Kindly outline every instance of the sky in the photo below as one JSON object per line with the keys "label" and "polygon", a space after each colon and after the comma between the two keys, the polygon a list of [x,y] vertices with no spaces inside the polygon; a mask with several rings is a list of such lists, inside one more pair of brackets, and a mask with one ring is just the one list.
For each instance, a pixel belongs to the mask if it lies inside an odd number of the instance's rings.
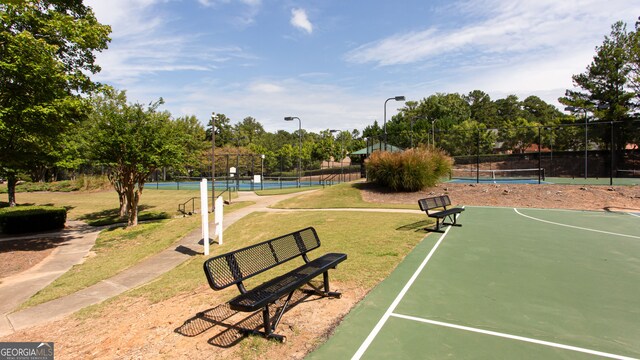
{"label": "sky", "polygon": [[[384,122],[385,102],[388,98],[403,95],[408,100],[419,101],[437,93],[467,93],[476,89],[484,91],[494,100],[514,94],[521,99],[535,95],[555,105],[566,89],[573,89],[572,75],[583,73],[615,21],[623,20],[631,31],[640,13],[640,0],[481,0],[455,1],[443,0],[356,1],[334,0],[312,1],[277,0],[85,0],[85,4],[93,8],[100,22],[112,26],[110,48],[98,54],[97,61],[103,70],[92,79],[126,91],[130,102],[150,103],[161,97],[174,117],[195,115],[205,126],[213,113],[224,113],[234,124],[251,115],[269,131],[297,131],[298,122],[284,122],[285,115],[299,117],[303,129],[316,132],[328,129],[361,130],[375,121]],[[386,120],[390,119],[404,103],[391,100],[386,104]]]}

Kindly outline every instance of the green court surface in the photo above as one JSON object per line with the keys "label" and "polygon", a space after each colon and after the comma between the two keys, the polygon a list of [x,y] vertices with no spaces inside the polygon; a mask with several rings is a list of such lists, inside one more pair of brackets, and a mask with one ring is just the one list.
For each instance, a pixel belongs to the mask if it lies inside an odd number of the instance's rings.
{"label": "green court surface", "polygon": [[459,218],[462,227],[449,228],[444,234],[431,233],[410,253],[394,272],[349,313],[330,339],[317,350],[309,355],[309,359],[431,359],[456,358],[491,359],[566,359],[601,358],[631,359],[640,357],[640,216],[634,214],[555,210],[469,207]]}

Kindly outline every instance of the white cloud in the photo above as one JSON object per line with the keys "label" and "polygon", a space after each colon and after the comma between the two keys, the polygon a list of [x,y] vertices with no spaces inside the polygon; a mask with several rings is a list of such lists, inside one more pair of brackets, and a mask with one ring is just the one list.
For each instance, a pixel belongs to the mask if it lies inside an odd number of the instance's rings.
{"label": "white cloud", "polygon": [[631,6],[628,0],[612,0],[607,3],[607,11],[603,14],[601,1],[577,1],[571,2],[551,0],[530,1],[526,0],[489,0],[479,1],[475,0],[457,4],[448,10],[461,12],[466,17],[481,19],[464,27],[451,29],[433,26],[423,30],[393,35],[361,46],[346,54],[346,60],[355,63],[375,63],[381,66],[405,64],[427,61],[436,61],[439,56],[450,54],[466,54],[470,49],[480,54],[488,54],[492,58],[507,54],[566,47],[588,46],[593,47],[607,32],[613,22],[640,12],[640,4]]}
{"label": "white cloud", "polygon": [[[362,130],[364,126],[382,118],[384,96],[367,95],[363,97],[354,94],[348,89],[339,86],[311,83],[295,78],[286,79],[256,79],[235,83],[227,83],[212,79],[206,79],[200,83],[186,86],[175,91],[176,96],[166,99],[165,107],[175,116],[194,114],[204,123],[211,112],[220,112],[225,114],[235,123],[248,116],[255,117],[270,133],[279,130],[293,131],[297,129],[297,124],[287,123],[282,119],[286,116],[296,116],[302,119],[302,128],[310,131],[317,132],[330,128],[350,130],[356,129]],[[130,88],[128,94],[143,97],[145,103],[162,95],[161,90],[142,86]],[[387,113],[389,119],[395,112],[395,108],[388,106]]]}
{"label": "white cloud", "polygon": [[243,27],[253,24],[255,22],[255,18],[258,14],[260,10],[262,4],[262,0],[197,0],[202,6],[209,7],[213,7],[225,5],[229,5],[235,3],[239,3],[245,5],[246,7],[243,12],[239,15],[232,17],[234,24],[238,26]]}
{"label": "white cloud", "polygon": [[250,85],[249,89],[254,92],[261,93],[270,94],[279,93],[283,91],[285,89],[280,86],[276,84],[258,82],[260,83],[255,83]]}
{"label": "white cloud", "polygon": [[292,9],[291,14],[292,12],[292,17],[290,23],[295,27],[303,30],[310,34],[313,32],[313,26],[309,20],[305,10],[303,9]]}
{"label": "white cloud", "polygon": [[[251,55],[246,54],[242,48],[235,46],[223,46],[213,47],[207,44],[204,34],[175,34],[168,25],[180,19],[164,15],[158,4],[167,0],[112,0],[108,2],[100,0],[88,0],[87,4],[93,8],[100,22],[112,25],[112,41],[107,51],[97,54],[97,61],[103,70],[95,76],[96,81],[107,82],[119,88],[127,88],[149,75],[185,71],[209,72],[217,68],[221,64],[236,59],[254,59]],[[249,2],[258,3],[260,1],[243,0]]]}

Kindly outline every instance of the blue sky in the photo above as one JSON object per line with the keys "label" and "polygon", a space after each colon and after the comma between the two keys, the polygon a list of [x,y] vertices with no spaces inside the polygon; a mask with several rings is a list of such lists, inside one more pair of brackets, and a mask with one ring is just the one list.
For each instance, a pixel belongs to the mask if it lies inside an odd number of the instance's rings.
{"label": "blue sky", "polygon": [[[212,112],[225,114],[235,123],[248,116],[254,117],[269,131],[283,130],[294,131],[298,124],[283,121],[284,116],[298,116],[304,129],[316,132],[325,129],[361,129],[377,120],[382,124],[385,99],[404,94],[408,100],[420,100],[437,92],[457,92],[463,94],[475,89],[483,90],[496,99],[513,93],[522,98],[534,94],[551,103],[572,86],[571,75],[583,72],[615,21],[624,20],[631,30],[640,12],[638,0],[585,1],[581,0],[365,1],[326,0],[320,1],[264,0],[86,0],[101,22],[113,26],[112,41],[108,49],[97,57],[103,71],[93,79],[127,91],[129,100],[148,103],[162,97],[168,110],[175,116],[196,115],[204,125]],[[390,101],[387,106],[387,120],[403,105]]]}

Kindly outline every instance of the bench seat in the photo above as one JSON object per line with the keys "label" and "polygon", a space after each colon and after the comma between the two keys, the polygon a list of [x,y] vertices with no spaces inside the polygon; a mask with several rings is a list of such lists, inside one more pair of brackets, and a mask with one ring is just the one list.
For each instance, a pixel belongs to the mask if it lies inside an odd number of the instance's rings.
{"label": "bench seat", "polygon": [[[221,290],[235,284],[241,294],[229,301],[229,308],[236,311],[251,312],[262,309],[264,331],[258,333],[268,338],[285,341],[285,337],[274,333],[296,290],[306,285],[312,289],[306,290],[323,297],[340,297],[341,293],[330,291],[329,280],[329,269],[335,269],[338,264],[347,259],[347,255],[340,253],[329,253],[312,260],[308,258],[307,253],[320,247],[320,240],[314,228],[309,227],[279,237],[213,257],[205,261],[203,265],[204,271],[210,286],[215,290]],[[249,290],[244,285],[245,281],[268,270],[293,260],[300,259],[304,262],[294,269],[284,274],[279,275]],[[318,287],[310,282],[321,274],[323,278],[323,287]],[[271,304],[278,308],[272,317],[270,309]],[[277,301],[287,295],[286,300],[281,303]],[[247,334],[254,332],[248,330]]]}
{"label": "bench seat", "polygon": [[264,307],[268,304],[273,303],[285,294],[290,293],[313,279],[321,274],[325,273],[328,269],[332,269],[347,258],[347,254],[337,253],[328,253],[301,266],[287,273],[266,282],[231,300],[229,303],[232,310],[247,312],[255,311]]}
{"label": "bench seat", "polygon": [[[419,208],[426,213],[428,217],[435,218],[437,219],[435,229],[428,231],[443,232],[440,228],[440,225],[461,226],[460,224],[457,224],[457,215],[464,211],[464,208],[446,208],[452,204],[448,195],[444,195],[440,196],[432,197],[418,200]],[[448,217],[450,219],[451,223],[445,223],[444,219]],[[441,210],[435,210],[437,209],[443,209]],[[442,223],[439,221],[442,220]]]}

